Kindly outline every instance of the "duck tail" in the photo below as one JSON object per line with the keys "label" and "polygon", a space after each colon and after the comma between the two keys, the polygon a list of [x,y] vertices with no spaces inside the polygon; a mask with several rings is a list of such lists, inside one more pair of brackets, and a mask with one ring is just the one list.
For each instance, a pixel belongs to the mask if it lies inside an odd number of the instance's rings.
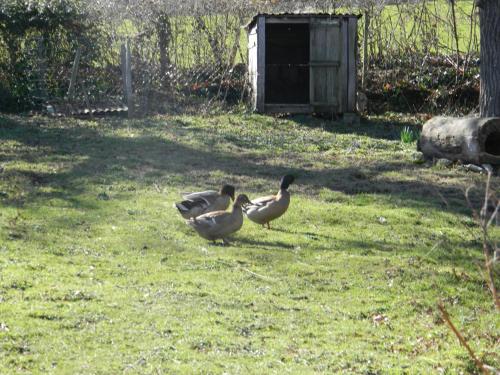
{"label": "duck tail", "polygon": [[181,203],[175,203],[174,205],[178,210],[181,213],[185,213],[189,212],[189,208],[184,205],[182,201]]}

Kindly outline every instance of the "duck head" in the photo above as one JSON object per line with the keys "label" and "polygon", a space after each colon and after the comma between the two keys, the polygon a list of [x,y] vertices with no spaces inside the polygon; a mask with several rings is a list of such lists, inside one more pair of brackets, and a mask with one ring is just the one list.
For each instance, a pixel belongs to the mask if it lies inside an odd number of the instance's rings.
{"label": "duck head", "polygon": [[228,195],[234,202],[235,198],[235,187],[231,185],[226,185],[228,184],[224,185],[223,185],[220,191],[220,194],[223,195]]}
{"label": "duck head", "polygon": [[246,204],[250,204],[251,202],[248,197],[247,195],[243,194],[239,194],[236,199],[235,203],[234,204],[239,206],[243,206]]}
{"label": "duck head", "polygon": [[282,177],[280,184],[280,189],[286,190],[289,186],[295,179],[296,178],[292,175],[286,175]]}

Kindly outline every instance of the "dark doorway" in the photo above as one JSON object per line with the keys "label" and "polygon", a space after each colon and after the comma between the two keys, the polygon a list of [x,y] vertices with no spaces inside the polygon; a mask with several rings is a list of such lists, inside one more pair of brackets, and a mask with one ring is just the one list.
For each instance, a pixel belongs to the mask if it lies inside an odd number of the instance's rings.
{"label": "dark doorway", "polygon": [[309,24],[305,23],[295,23],[285,24],[277,23],[275,24],[266,24],[266,55],[265,98],[265,102],[269,104],[309,104],[309,50],[310,46],[309,33]]}
{"label": "dark doorway", "polygon": [[494,131],[488,135],[485,141],[485,152],[491,155],[500,156],[500,131]]}

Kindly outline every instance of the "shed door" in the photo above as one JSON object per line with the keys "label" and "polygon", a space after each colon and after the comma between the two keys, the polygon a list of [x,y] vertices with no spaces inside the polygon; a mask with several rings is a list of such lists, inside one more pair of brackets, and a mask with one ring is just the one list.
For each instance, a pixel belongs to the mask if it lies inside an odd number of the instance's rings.
{"label": "shed door", "polygon": [[340,84],[339,75],[341,56],[340,20],[318,20],[312,19],[310,25],[310,101],[313,106],[328,107],[334,107],[339,108],[339,92]]}

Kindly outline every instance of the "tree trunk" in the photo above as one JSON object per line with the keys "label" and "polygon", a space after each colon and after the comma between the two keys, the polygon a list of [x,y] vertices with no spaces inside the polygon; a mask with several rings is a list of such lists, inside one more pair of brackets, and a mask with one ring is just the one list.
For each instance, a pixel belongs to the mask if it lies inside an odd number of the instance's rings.
{"label": "tree trunk", "polygon": [[480,117],[500,117],[500,21],[500,0],[477,0],[477,5],[479,9],[480,27],[480,59],[481,63],[480,72]]}
{"label": "tree trunk", "polygon": [[434,117],[424,124],[418,145],[420,150],[429,158],[445,158],[456,161],[461,160],[465,162],[470,162],[478,164],[487,163],[500,165],[500,119],[496,118],[464,118]]}
{"label": "tree trunk", "polygon": [[156,26],[158,37],[158,44],[160,56],[160,77],[163,88],[168,87],[169,83],[167,74],[170,64],[169,45],[171,38],[171,26],[169,16],[161,12],[157,19]]}

